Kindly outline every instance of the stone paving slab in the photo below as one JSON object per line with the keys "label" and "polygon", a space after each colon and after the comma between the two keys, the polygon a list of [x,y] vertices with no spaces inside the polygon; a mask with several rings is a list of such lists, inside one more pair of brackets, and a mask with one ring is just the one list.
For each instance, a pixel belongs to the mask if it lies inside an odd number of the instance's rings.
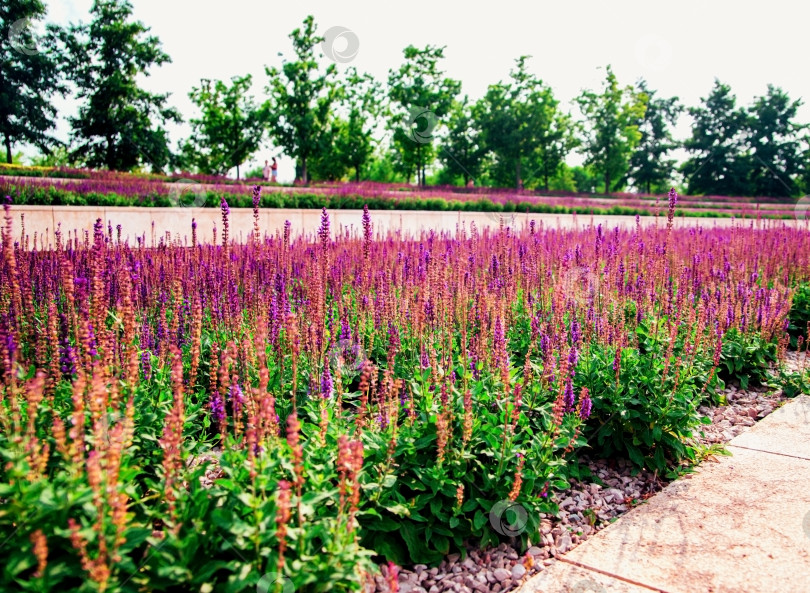
{"label": "stone paving slab", "polygon": [[520,589],[520,593],[651,593],[658,590],[640,586],[559,560],[537,575],[533,577]]}
{"label": "stone paving slab", "polygon": [[[804,458],[810,460],[810,396],[802,395],[776,410],[762,421],[757,423],[733,439],[729,444],[756,450]],[[810,591],[810,583],[806,590]]]}
{"label": "stone paving slab", "polygon": [[810,461],[730,446],[733,457],[721,457],[716,463],[704,462],[696,475],[673,482],[660,493],[566,555],[567,560],[671,593],[807,593],[810,573],[810,538],[803,530],[803,518],[810,509]]}
{"label": "stone paving slab", "polygon": [[[804,459],[809,443],[810,398],[804,396],[790,402],[732,441],[727,448],[733,456],[704,461],[694,474],[686,476],[670,484],[661,492],[573,550],[524,585],[520,593],[603,592],[598,588],[584,589],[588,579],[608,591],[643,591],[647,588],[668,593],[810,593],[810,459]],[[579,576],[585,581],[579,589],[575,589]],[[735,446],[740,441],[746,445]]]}

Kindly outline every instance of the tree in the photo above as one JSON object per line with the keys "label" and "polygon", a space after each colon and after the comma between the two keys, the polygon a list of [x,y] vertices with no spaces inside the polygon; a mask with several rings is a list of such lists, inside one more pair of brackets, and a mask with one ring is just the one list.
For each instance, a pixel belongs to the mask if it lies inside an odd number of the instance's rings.
{"label": "tree", "polygon": [[336,70],[335,64],[331,64],[322,72],[315,56],[314,47],[325,39],[317,34],[313,16],[309,15],[303,20],[303,28],[297,28],[290,34],[296,61],[284,61],[281,69],[264,67],[270,80],[266,89],[269,95],[267,109],[271,115],[269,128],[271,135],[279,146],[296,159],[302,181],[308,182],[308,164],[311,158],[316,157],[324,145],[331,146],[331,142],[325,142],[323,137],[331,132],[330,121],[331,108],[336,96],[336,88],[333,80]]}
{"label": "tree", "polygon": [[802,103],[799,99],[792,102],[784,91],[772,85],[768,85],[766,95],[756,98],[747,111],[745,141],[750,157],[749,181],[752,195],[788,197],[797,193],[803,169],[802,141],[801,134],[809,127],[795,122],[797,112]]}
{"label": "tree", "polygon": [[382,110],[382,91],[378,82],[369,74],[360,74],[353,66],[346,70],[345,79],[338,89],[336,103],[340,113],[334,117],[330,125],[331,131],[323,137],[332,145],[323,147],[314,165],[319,178],[338,179],[343,177],[352,169],[356,181],[360,181],[364,168],[373,154],[374,148],[373,134],[377,126],[377,120]]}
{"label": "tree", "polygon": [[142,22],[131,22],[132,6],[128,0],[95,0],[90,11],[94,20],[88,25],[72,25],[65,37],[71,78],[77,88],[78,97],[84,100],[77,117],[70,118],[73,139],[77,144],[73,154],[88,166],[127,171],[148,162],[154,170],[162,170],[170,160],[167,133],[162,125],[169,121],[181,122],[180,113],[167,105],[168,94],[153,94],[139,87],[137,79],[141,75],[148,75],[149,68],[172,61],[161,49],[160,41],[155,36],[145,36],[150,31]]}
{"label": "tree", "polygon": [[444,77],[444,73],[438,67],[438,61],[444,57],[444,47],[426,46],[423,50],[409,45],[404,51],[405,62],[397,71],[389,70],[389,96],[393,109],[390,126],[393,132],[393,145],[397,153],[399,168],[409,176],[415,171],[418,184],[425,185],[425,169],[435,156],[433,141],[435,129],[443,117],[449,113],[455,97],[460,91],[461,85],[459,81]]}
{"label": "tree", "polygon": [[201,111],[200,119],[191,119],[192,136],[183,143],[181,151],[183,163],[203,173],[219,175],[236,166],[237,178],[241,177],[239,167],[258,150],[263,138],[268,118],[265,106],[257,106],[252,97],[248,95],[252,82],[252,76],[232,77],[230,85],[222,81],[203,80],[200,87],[194,87],[188,96]]}
{"label": "tree", "polygon": [[56,110],[49,99],[55,94],[66,94],[66,88],[60,77],[60,73],[54,50],[55,28],[51,27],[49,34],[44,37],[37,36],[31,29],[31,25],[45,16],[46,12],[45,4],[39,0],[7,0],[0,5],[0,31],[5,38],[0,46],[0,130],[6,154],[6,162],[11,163],[13,159],[13,146],[22,143],[33,144],[46,154],[50,153],[51,147],[59,142],[49,133],[55,126]]}
{"label": "tree", "polygon": [[649,194],[654,190],[658,193],[668,190],[675,167],[675,160],[666,158],[667,154],[679,146],[672,138],[670,127],[676,125],[677,119],[683,109],[676,97],[665,99],[655,97],[655,91],[648,89],[646,81],[642,80],[637,84],[637,93],[647,95],[647,100],[645,113],[638,123],[640,139],[630,159],[630,167],[624,182],[631,180],[635,186]]}
{"label": "tree", "polygon": [[471,181],[478,178],[482,169],[487,150],[483,142],[482,132],[474,118],[467,95],[462,101],[454,103],[449,115],[447,136],[442,141],[439,152],[439,156],[449,179],[461,177],[465,186]]}
{"label": "tree", "polygon": [[621,184],[628,170],[630,157],[641,136],[637,123],[645,116],[646,96],[635,93],[631,86],[621,89],[609,64],[601,95],[588,90],[583,91],[576,100],[585,119],[585,139],[582,149],[585,159],[585,164],[601,177],[604,183],[604,193],[607,194]]}
{"label": "tree", "polygon": [[554,98],[552,90],[539,79],[527,71],[526,62],[530,56],[521,56],[516,60],[517,68],[510,72],[511,82],[490,85],[486,94],[476,107],[476,116],[483,131],[484,144],[495,158],[489,174],[499,184],[506,185],[511,182],[520,189],[521,183],[529,184],[537,177],[548,191],[550,178],[557,174],[567,154],[573,146],[572,126],[570,117],[559,111],[559,102]]}
{"label": "tree", "polygon": [[736,99],[729,86],[716,79],[708,97],[701,98],[702,106],[690,107],[688,111],[694,121],[692,128],[692,136],[684,142],[684,148],[692,155],[681,167],[687,183],[687,191],[691,194],[726,195],[746,195],[750,193],[749,178],[750,165],[744,152],[743,137],[747,123],[747,117],[744,111],[736,107]]}

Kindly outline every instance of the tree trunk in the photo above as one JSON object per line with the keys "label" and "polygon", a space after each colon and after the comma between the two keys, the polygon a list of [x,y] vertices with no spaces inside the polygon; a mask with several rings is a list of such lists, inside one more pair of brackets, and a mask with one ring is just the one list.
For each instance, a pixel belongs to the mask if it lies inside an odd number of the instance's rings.
{"label": "tree trunk", "polygon": [[11,143],[10,139],[6,134],[5,138],[6,156],[6,161],[8,164],[12,164],[12,160]]}
{"label": "tree trunk", "polygon": [[520,190],[521,188],[522,183],[521,176],[521,166],[520,159],[519,156],[516,160],[516,189]]}
{"label": "tree trunk", "polygon": [[605,196],[609,193],[610,185],[610,175],[608,171],[605,171],[604,178],[605,186],[604,191]]}
{"label": "tree trunk", "polygon": [[240,167],[238,163],[236,166],[237,178],[238,181],[240,178]]}
{"label": "tree trunk", "polygon": [[309,183],[308,182],[307,161],[306,157],[302,157],[301,161],[302,177],[302,182],[305,184]]}

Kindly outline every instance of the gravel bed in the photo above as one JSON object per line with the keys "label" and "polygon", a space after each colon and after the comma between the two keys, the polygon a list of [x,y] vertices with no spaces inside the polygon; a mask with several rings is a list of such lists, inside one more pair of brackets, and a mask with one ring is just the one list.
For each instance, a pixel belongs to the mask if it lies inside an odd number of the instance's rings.
{"label": "gravel bed", "polygon": [[[450,554],[436,567],[417,565],[398,569],[399,593],[482,592],[502,593],[515,589],[530,577],[556,561],[556,557],[565,553],[608,525],[616,518],[662,489],[669,481],[645,469],[632,476],[632,465],[629,461],[592,459],[581,459],[604,484],[572,480],[570,489],[552,494],[560,509],[559,516],[541,515],[541,532],[530,540],[531,545],[523,556],[516,549],[504,543],[488,549],[469,548],[464,559],[458,554]],[[753,387],[744,390],[730,384],[725,391],[726,405],[699,408],[700,413],[708,417],[712,423],[700,427],[694,434],[695,442],[705,446],[721,446],[770,413],[785,401],[780,390],[773,391],[766,387]],[[381,572],[367,588],[367,593],[389,593],[387,566],[381,566]],[[788,352],[784,362],[789,370],[805,368],[806,353]]]}

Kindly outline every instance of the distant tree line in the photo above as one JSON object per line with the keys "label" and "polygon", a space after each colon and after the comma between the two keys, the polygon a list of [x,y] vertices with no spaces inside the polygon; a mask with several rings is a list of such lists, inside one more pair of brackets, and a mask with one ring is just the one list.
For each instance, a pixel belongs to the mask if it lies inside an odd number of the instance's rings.
{"label": "distant tree line", "polygon": [[[576,117],[561,106],[550,87],[528,70],[528,56],[519,56],[507,79],[491,85],[477,102],[462,94],[461,82],[447,77],[441,68],[444,47],[405,47],[403,65],[389,71],[385,84],[350,66],[341,71],[319,53],[323,40],[311,15],[290,34],[293,51],[278,67],[267,67],[263,98],[250,96],[253,81],[250,74],[223,80],[203,80],[188,93],[198,112],[188,120],[192,133],[171,150],[165,124],[182,121],[180,113],[169,105],[169,95],[146,92],[138,83],[140,76],[171,60],[145,25],[134,20],[129,0],[95,0],[90,24],[48,25],[43,35],[35,34],[30,24],[43,20],[47,9],[41,0],[9,0],[0,7],[3,37],[9,40],[0,47],[0,136],[9,163],[16,145],[36,145],[42,153],[41,163],[79,165],[125,171],[142,168],[222,174],[249,161],[268,140],[296,161],[297,177],[302,182],[345,179],[446,184],[466,184],[609,193],[629,188],[658,194],[676,182],[689,194],[795,196],[810,192],[810,138],[807,125],[795,121],[800,103],[772,84],[748,106],[739,107],[729,86],[717,80],[699,106],[685,108],[676,97],[661,97],[641,79],[633,86],[622,86],[609,65],[600,90],[585,90],[575,99]],[[70,94],[81,101],[76,115],[69,117],[71,140],[63,145],[53,135],[57,115],[52,98]],[[679,144],[671,131],[684,112],[693,118],[692,136]],[[584,157],[584,166],[569,167],[566,159],[576,151]],[[671,155],[682,147],[689,157],[679,165]]]}

